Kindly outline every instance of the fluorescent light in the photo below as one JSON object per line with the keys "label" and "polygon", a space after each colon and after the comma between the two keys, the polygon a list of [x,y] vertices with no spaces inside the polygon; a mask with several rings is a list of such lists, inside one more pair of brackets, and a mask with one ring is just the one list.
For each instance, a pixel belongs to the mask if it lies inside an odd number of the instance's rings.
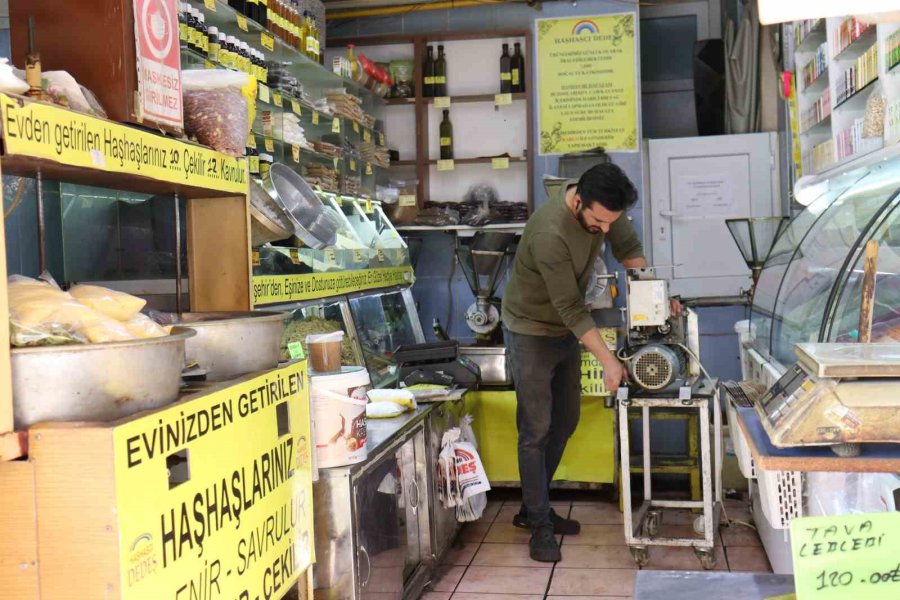
{"label": "fluorescent light", "polygon": [[759,14],[760,23],[764,25],[783,22],[817,18],[844,16],[851,12],[856,15],[864,14],[868,17],[881,18],[876,13],[896,13],[900,7],[900,3],[896,0],[854,0],[851,4],[844,0],[758,0]]}

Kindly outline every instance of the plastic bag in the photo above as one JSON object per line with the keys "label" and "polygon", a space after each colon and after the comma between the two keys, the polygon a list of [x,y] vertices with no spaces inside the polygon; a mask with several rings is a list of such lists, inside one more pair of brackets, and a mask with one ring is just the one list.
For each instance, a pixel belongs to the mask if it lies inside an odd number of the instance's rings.
{"label": "plastic bag", "polygon": [[366,406],[366,414],[367,418],[379,419],[380,418],[392,418],[403,414],[407,409],[406,407],[394,402],[385,401],[385,402],[371,403]]}
{"label": "plastic bag", "polygon": [[195,137],[199,142],[227,155],[237,157],[244,154],[249,128],[249,103],[243,92],[244,87],[248,85],[249,78],[246,73],[228,70],[207,70],[187,70],[182,72],[185,128],[187,133]]}
{"label": "plastic bag", "polygon": [[471,427],[472,415],[466,415],[461,420],[460,427],[446,431],[442,439],[442,447],[438,460],[438,494],[443,505],[449,508],[455,507],[457,519],[462,522],[474,521],[480,518],[487,504],[486,492],[490,490],[490,485],[477,451],[474,434]]}
{"label": "plastic bag", "polygon": [[399,389],[379,389],[367,391],[368,398],[371,403],[388,402],[394,403],[402,406],[406,409],[417,409],[417,404],[413,393],[407,390]]}
{"label": "plastic bag", "polygon": [[77,300],[102,314],[119,321],[127,322],[136,317],[146,304],[146,300],[121,292],[99,286],[89,285],[76,285],[69,290],[70,294]]}
{"label": "plastic bag", "polygon": [[23,94],[29,89],[29,85],[17,76],[14,71],[7,58],[0,58],[0,92],[14,94]]}
{"label": "plastic bag", "polygon": [[158,324],[147,316],[141,313],[139,313],[124,323],[124,324],[133,337],[140,339],[147,339],[159,337],[163,337],[169,334],[169,330]]}
{"label": "plastic bag", "polygon": [[48,71],[43,73],[42,77],[46,83],[46,90],[53,102],[63,106],[67,106],[76,111],[87,114],[105,118],[107,115],[94,94],[89,90],[78,83],[74,77],[65,71]]}

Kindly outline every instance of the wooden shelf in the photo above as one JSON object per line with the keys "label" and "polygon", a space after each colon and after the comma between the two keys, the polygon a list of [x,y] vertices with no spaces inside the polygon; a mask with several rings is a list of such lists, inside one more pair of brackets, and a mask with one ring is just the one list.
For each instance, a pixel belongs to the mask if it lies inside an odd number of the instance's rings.
{"label": "wooden shelf", "polygon": [[396,167],[413,166],[417,165],[417,160],[401,160],[399,161],[392,161],[390,164],[391,167],[398,166]]}
{"label": "wooden shelf", "polygon": [[[508,158],[506,157],[480,157],[476,158],[471,158],[453,159],[455,165],[491,164],[495,158]],[[517,163],[527,163],[527,157],[508,157],[510,164]],[[438,159],[428,161],[428,165],[437,165],[439,161]]]}
{"label": "wooden shelf", "polygon": [[390,98],[385,100],[385,104],[389,106],[415,106],[417,99],[413,97],[411,98]]}
{"label": "wooden shelf", "polygon": [[[496,96],[499,92],[495,94],[485,94],[454,96],[450,96],[451,106],[454,104],[471,103],[494,103]],[[520,93],[511,93],[512,101],[521,101],[526,100],[528,95],[525,91]],[[428,105],[434,104],[435,98],[433,97],[429,97],[424,99]]]}

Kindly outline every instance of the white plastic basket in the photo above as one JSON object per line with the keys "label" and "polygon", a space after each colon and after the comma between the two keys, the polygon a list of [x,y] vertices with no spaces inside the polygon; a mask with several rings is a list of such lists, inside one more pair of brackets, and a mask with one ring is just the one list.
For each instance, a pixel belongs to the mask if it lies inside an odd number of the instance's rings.
{"label": "white plastic basket", "polygon": [[738,462],[739,468],[744,477],[748,479],[756,479],[757,475],[755,466],[747,439],[737,419],[737,412],[731,401],[728,401],[726,393],[726,403],[730,437],[731,437],[735,454]]}
{"label": "white plastic basket", "polygon": [[770,471],[758,469],[756,470],[762,508],[765,515],[774,529],[788,529],[791,520],[802,516],[802,488],[803,480],[801,472],[791,471]]}

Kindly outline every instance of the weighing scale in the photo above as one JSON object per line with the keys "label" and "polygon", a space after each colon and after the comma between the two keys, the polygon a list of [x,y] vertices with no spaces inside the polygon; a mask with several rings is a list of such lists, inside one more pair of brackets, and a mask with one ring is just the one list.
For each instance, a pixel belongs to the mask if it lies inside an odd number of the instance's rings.
{"label": "weighing scale", "polygon": [[797,362],[764,394],[753,403],[773,444],[779,448],[813,445],[826,445],[842,456],[856,456],[862,443],[900,443],[900,344],[816,343],[803,343],[796,346]]}

